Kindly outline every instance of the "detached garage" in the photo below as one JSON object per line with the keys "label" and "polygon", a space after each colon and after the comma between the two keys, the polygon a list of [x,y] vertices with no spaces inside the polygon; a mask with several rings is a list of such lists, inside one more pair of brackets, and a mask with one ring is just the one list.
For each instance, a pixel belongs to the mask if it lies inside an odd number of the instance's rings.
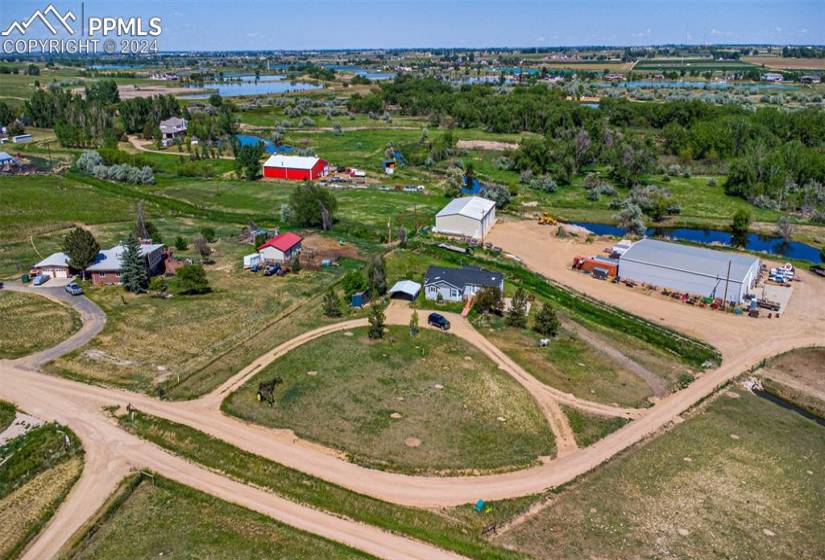
{"label": "detached garage", "polygon": [[464,236],[476,239],[483,239],[492,227],[496,221],[495,202],[481,197],[471,196],[455,199],[436,214],[435,232],[450,235]]}
{"label": "detached garage", "polygon": [[326,176],[329,172],[329,165],[327,161],[316,157],[295,156],[275,154],[267,159],[263,166],[263,176],[267,178],[287,180],[312,180]]}
{"label": "detached garage", "polygon": [[727,293],[727,301],[736,304],[741,303],[749,289],[753,287],[759,278],[761,263],[759,258],[731,252],[725,252],[650,239],[643,239],[633,244],[619,258],[619,277],[623,280],[631,280],[677,291],[705,297],[725,298]]}
{"label": "detached garage", "polygon": [[34,265],[31,270],[32,274],[47,274],[51,278],[68,278],[72,276],[69,265],[69,257],[62,252],[58,252],[51,255]]}

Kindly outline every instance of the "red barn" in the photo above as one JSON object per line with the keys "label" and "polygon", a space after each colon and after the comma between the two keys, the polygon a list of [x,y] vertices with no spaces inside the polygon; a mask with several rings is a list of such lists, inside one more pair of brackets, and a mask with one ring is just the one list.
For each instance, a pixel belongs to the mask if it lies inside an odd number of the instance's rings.
{"label": "red barn", "polygon": [[293,180],[312,180],[326,176],[329,172],[329,165],[327,161],[316,157],[293,156],[276,154],[269,157],[263,166],[263,176],[267,178]]}

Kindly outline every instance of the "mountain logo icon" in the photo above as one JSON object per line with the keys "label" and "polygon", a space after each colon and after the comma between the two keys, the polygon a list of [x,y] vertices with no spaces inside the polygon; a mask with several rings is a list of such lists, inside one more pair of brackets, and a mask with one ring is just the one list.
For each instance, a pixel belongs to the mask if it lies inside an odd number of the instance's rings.
{"label": "mountain logo icon", "polygon": [[[45,10],[37,10],[28,18],[24,21],[16,20],[11,23],[4,31],[0,32],[1,36],[8,36],[15,31],[21,35],[25,35],[29,29],[35,22],[39,21],[50,31],[52,35],[57,35],[59,27],[64,28],[70,35],[75,33],[69,21],[73,22],[77,19],[73,12],[67,11],[65,15],[61,15],[59,11],[55,8],[53,4],[49,4]],[[56,20],[56,25],[50,21],[50,17]]]}

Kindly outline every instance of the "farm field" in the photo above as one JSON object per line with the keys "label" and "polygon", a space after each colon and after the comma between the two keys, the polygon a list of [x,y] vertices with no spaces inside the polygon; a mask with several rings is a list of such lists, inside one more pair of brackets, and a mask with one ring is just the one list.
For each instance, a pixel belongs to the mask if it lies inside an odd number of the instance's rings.
{"label": "farm field", "polygon": [[166,299],[126,293],[119,286],[95,287],[87,290],[87,295],[106,312],[108,320],[103,332],[85,347],[61,357],[46,367],[50,372],[86,381],[120,386],[163,396],[191,398],[211,389],[236,371],[224,366],[236,362],[228,356],[240,350],[244,359],[256,356],[272,346],[249,348],[248,340],[278,319],[279,315],[322,293],[324,288],[336,280],[337,272],[304,271],[282,277],[269,277],[241,271],[241,256],[249,251],[249,247],[221,238],[213,247],[215,264],[206,266],[212,293],[196,296],[175,296]]}
{"label": "farm field", "polygon": [[764,66],[770,69],[807,70],[825,70],[825,59],[821,58],[796,58],[777,56],[752,56],[743,58],[744,61],[753,65]]}
{"label": "farm field", "polygon": [[278,558],[296,560],[322,557],[334,560],[373,558],[367,555],[277,522],[267,517],[158,476],[151,478],[134,475],[124,481],[116,495],[117,499],[109,502],[95,524],[63,557],[73,560],[124,558],[231,558],[239,560],[269,557],[275,552]]}
{"label": "farm field", "polygon": [[0,528],[0,558],[7,559],[16,558],[21,550],[33,539],[54,513],[80,475],[83,467],[83,449],[75,436],[64,427],[48,423],[14,439],[0,447]]}
{"label": "farm field", "polygon": [[554,559],[603,557],[616,558],[664,558],[702,559],[714,557],[769,558],[810,557],[811,551],[825,549],[820,521],[823,517],[825,439],[822,426],[738,388],[732,388],[694,413],[691,418],[661,436],[614,459],[559,491],[546,509],[493,541],[540,558]]}
{"label": "farm field", "polygon": [[[554,454],[553,438],[539,409],[528,393],[475,348],[451,335],[424,329],[413,339],[406,327],[392,326],[383,340],[368,340],[365,328],[327,335],[293,350],[268,366],[224,402],[222,410],[247,420],[272,427],[293,429],[298,436],[344,451],[351,461],[387,470],[406,472],[426,472],[506,469],[530,464],[540,457]],[[258,384],[278,376],[284,382],[276,388],[273,406],[256,400]]]}
{"label": "farm field", "polygon": [[0,291],[0,315],[3,319],[4,326],[0,333],[0,359],[14,359],[53,346],[71,335],[81,327],[81,320],[79,314],[71,308],[36,294],[5,291]]}
{"label": "farm field", "polygon": [[717,60],[710,58],[655,58],[653,59],[642,59],[635,64],[634,70],[659,71],[679,70],[684,69],[698,71],[714,71],[737,70],[746,70],[754,67],[753,65],[746,62],[731,60]]}

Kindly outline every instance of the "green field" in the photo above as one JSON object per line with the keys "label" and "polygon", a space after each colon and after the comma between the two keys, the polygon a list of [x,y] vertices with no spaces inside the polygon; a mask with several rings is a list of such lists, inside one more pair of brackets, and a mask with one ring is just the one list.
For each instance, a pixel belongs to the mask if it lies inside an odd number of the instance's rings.
{"label": "green field", "polygon": [[255,559],[276,557],[285,560],[305,560],[320,558],[333,560],[374,558],[368,555],[280,523],[273,519],[155,475],[151,478],[135,475],[127,479],[96,520],[63,556],[65,560],[128,558],[174,558],[195,559],[210,558]]}
{"label": "green field", "polygon": [[581,447],[586,447],[624,426],[629,421],[623,418],[598,416],[586,413],[574,408],[561,405],[562,409],[566,415],[573,431],[577,444]]}
{"label": "green field", "polygon": [[667,58],[657,59],[641,59],[634,65],[633,69],[639,71],[678,71],[683,69],[687,71],[709,71],[746,70],[754,68],[756,66],[746,62],[734,60],[716,60],[712,58]]}
{"label": "green field", "polygon": [[54,424],[48,424],[32,430],[0,447],[0,528],[0,559],[15,559],[26,545],[33,539],[52,516],[80,475],[83,465],[83,449],[78,439],[67,428]]}
{"label": "green field", "polygon": [[[298,436],[345,451],[353,462],[388,470],[407,472],[427,472],[504,469],[527,465],[554,451],[552,434],[532,397],[475,348],[455,336],[423,329],[416,338],[410,337],[407,327],[391,327],[382,341],[368,340],[365,328],[328,335],[303,345],[270,364],[224,402],[224,411],[262,425],[292,429]],[[279,376],[284,382],[276,388],[274,405],[255,400],[259,383]]]}
{"label": "green field", "polygon": [[26,293],[7,291],[0,291],[0,314],[3,318],[4,327],[0,332],[0,359],[10,359],[30,354],[51,347],[67,338],[81,327],[81,320],[79,314],[69,307],[33,293]]}
{"label": "green field", "polygon": [[667,433],[607,463],[567,486],[553,498],[549,507],[494,541],[527,553],[539,559],[624,558],[676,558],[685,559],[736,558],[762,559],[819,557],[825,546],[822,521],[825,517],[825,473],[821,468],[825,458],[825,428],[741,389],[732,389]]}

